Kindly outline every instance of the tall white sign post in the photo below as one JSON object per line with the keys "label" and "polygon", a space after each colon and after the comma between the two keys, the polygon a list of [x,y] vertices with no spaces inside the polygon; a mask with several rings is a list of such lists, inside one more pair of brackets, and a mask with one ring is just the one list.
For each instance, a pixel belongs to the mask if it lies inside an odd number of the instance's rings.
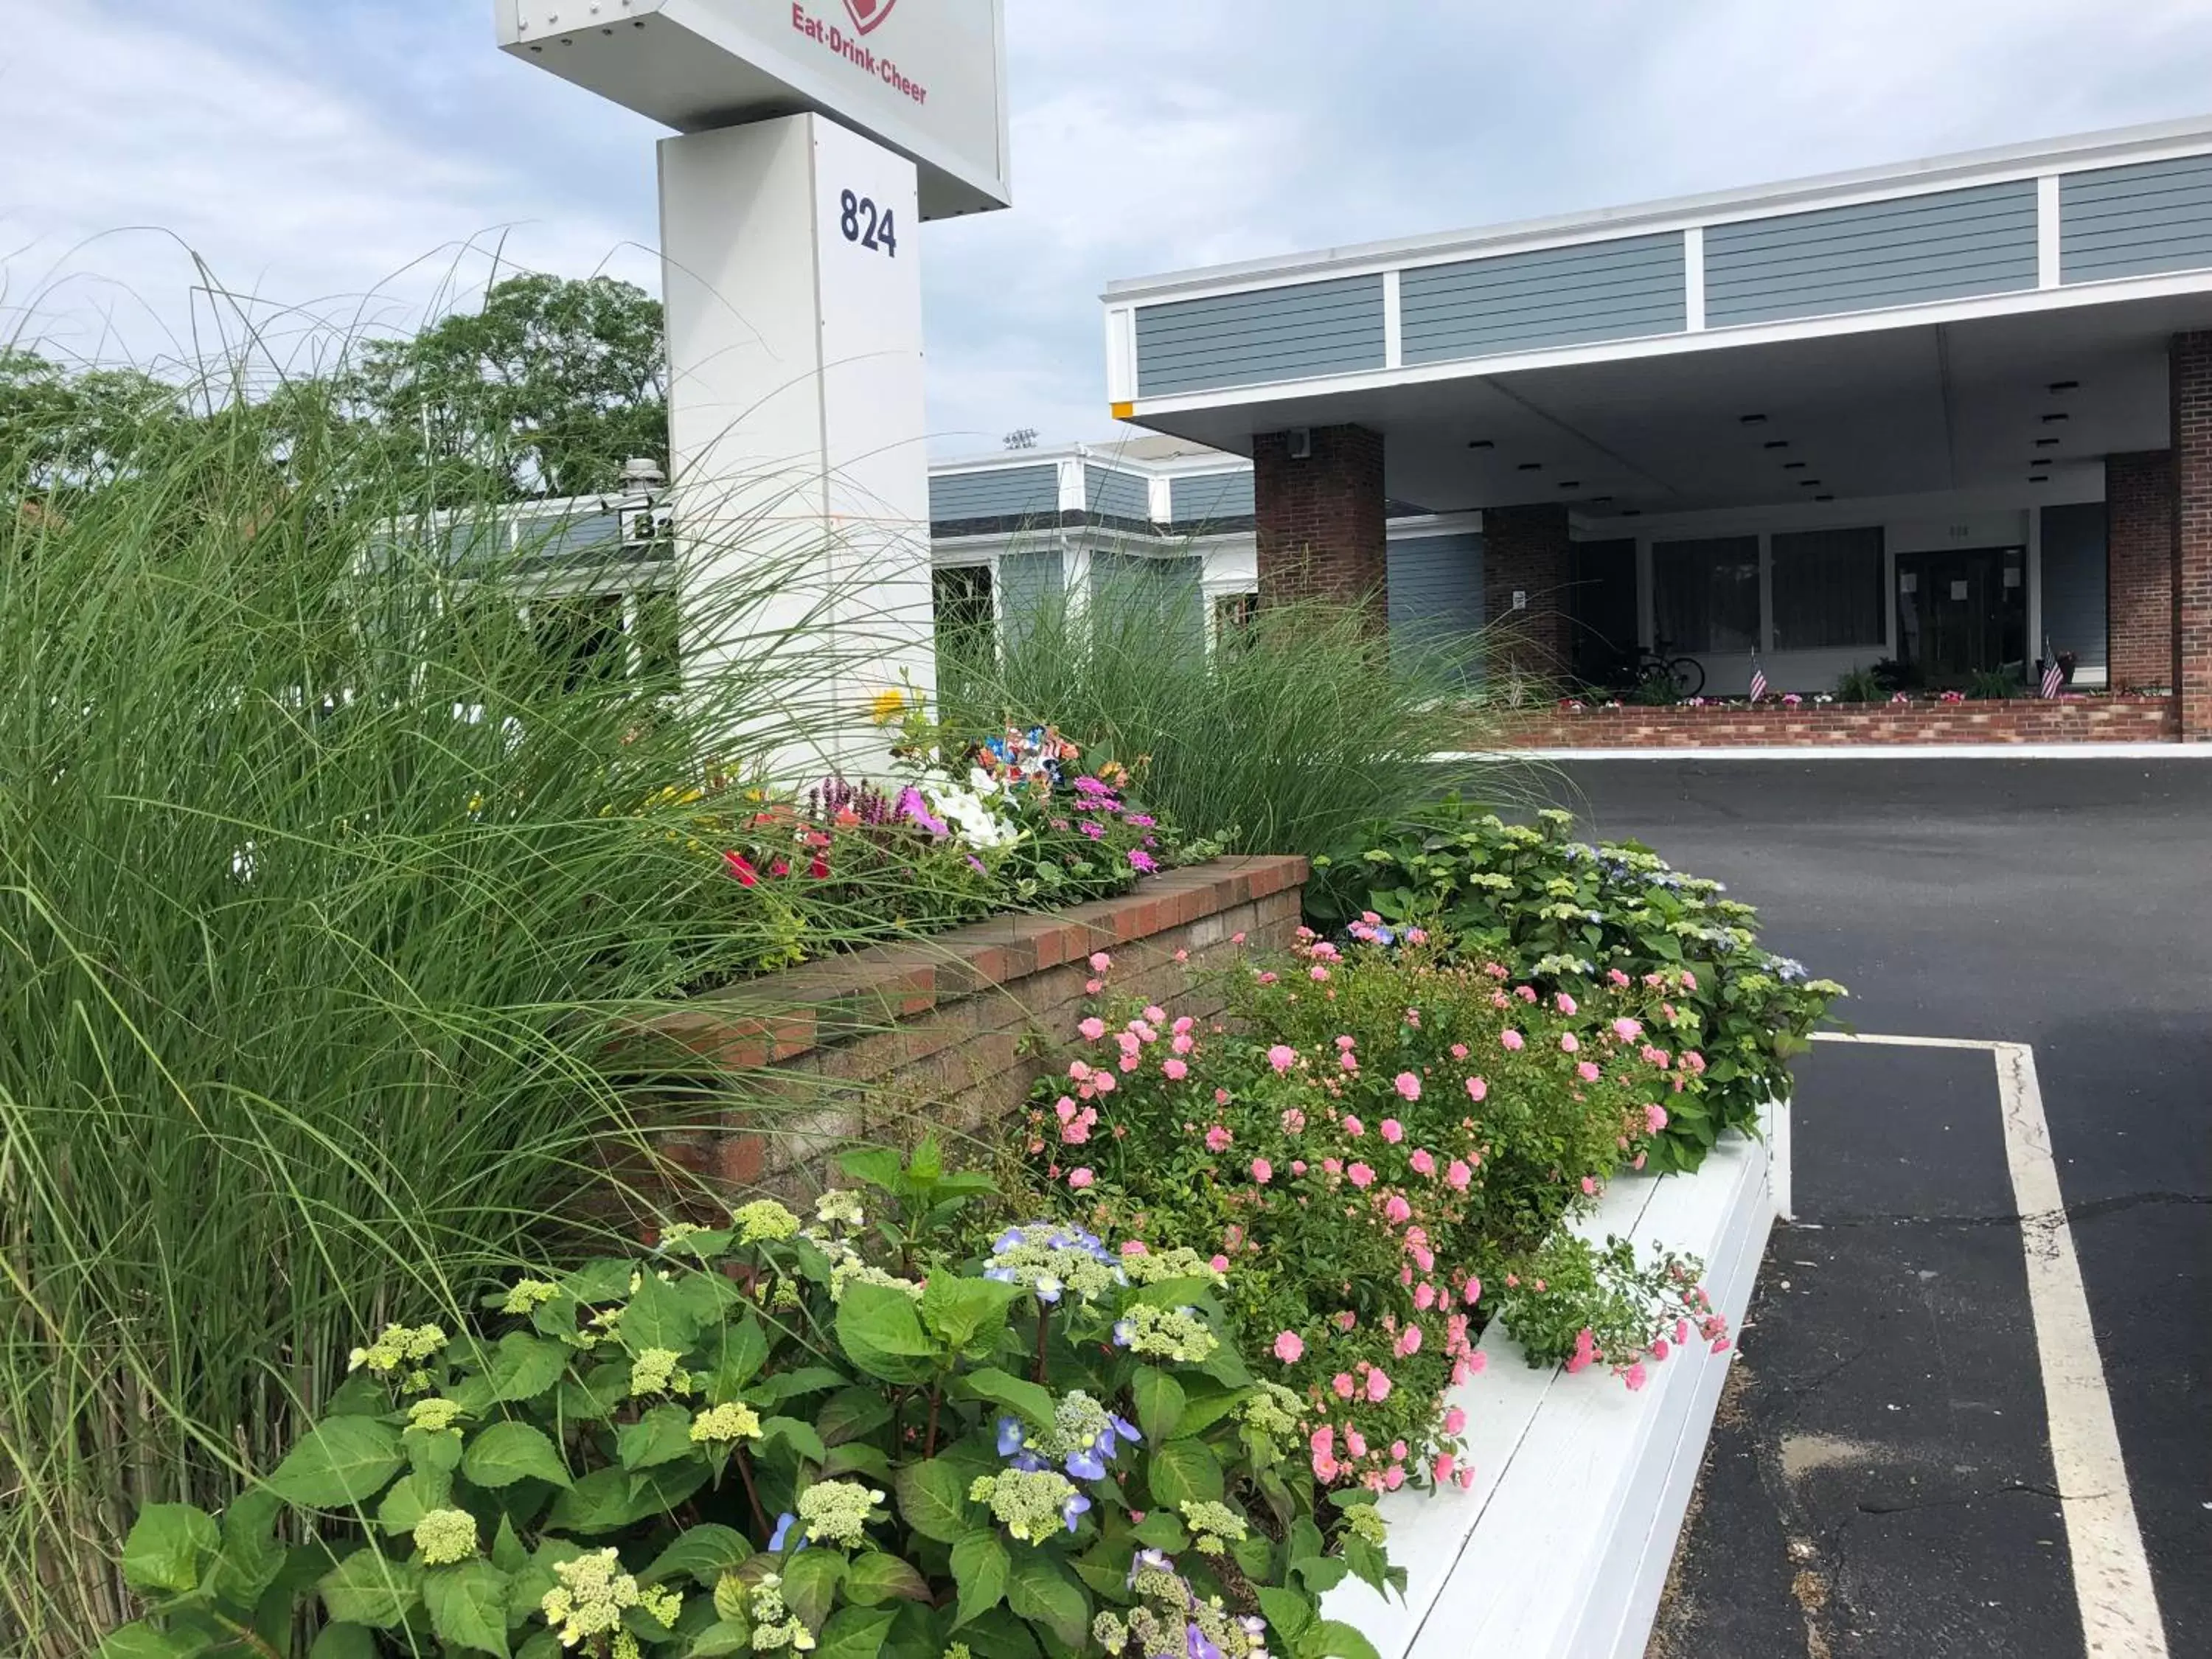
{"label": "tall white sign post", "polygon": [[[1002,0],[495,0],[501,48],[680,131],[660,144],[660,198],[678,562],[686,588],[773,574],[777,596],[746,630],[787,629],[779,682],[827,740],[821,750],[753,756],[795,781],[811,769],[866,769],[882,755],[869,707],[883,691],[908,684],[927,695],[934,681],[920,271],[920,222],[1009,204]],[[703,621],[686,620],[687,677],[738,672],[747,647]]]}

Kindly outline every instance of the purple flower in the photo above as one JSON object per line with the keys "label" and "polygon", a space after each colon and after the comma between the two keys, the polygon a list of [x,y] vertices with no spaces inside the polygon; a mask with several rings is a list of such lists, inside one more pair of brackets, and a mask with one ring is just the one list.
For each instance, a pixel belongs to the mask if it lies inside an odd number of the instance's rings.
{"label": "purple flower", "polygon": [[1018,1420],[1012,1416],[1004,1416],[999,1420],[996,1446],[1000,1456],[1011,1456],[1020,1450],[1024,1438],[1024,1430]]}
{"label": "purple flower", "polygon": [[1141,829],[1152,829],[1156,823],[1157,820],[1151,816],[1144,814],[1130,814],[1126,817],[1125,822],[1133,826]]}
{"label": "purple flower", "polygon": [[946,839],[951,832],[945,822],[931,814],[919,790],[911,785],[902,791],[896,804],[897,815],[915,823],[938,839]]}
{"label": "purple flower", "polygon": [[[789,1511],[779,1515],[776,1525],[767,1547],[769,1553],[781,1553],[796,1522],[796,1516]],[[793,1553],[806,1547],[806,1540],[801,1537]]]}
{"label": "purple flower", "polygon": [[1064,1468],[1066,1474],[1073,1478],[1094,1480],[1105,1479],[1107,1472],[1106,1467],[1095,1449],[1086,1448],[1069,1455],[1064,1461]]}
{"label": "purple flower", "polygon": [[975,854],[971,854],[967,855],[966,861],[977,873],[988,876],[988,868]]}
{"label": "purple flower", "polygon": [[1194,1622],[1187,1626],[1187,1659],[1224,1659],[1221,1650],[1206,1637],[1200,1626]]}
{"label": "purple flower", "polygon": [[1103,826],[1095,821],[1085,820],[1079,823],[1077,827],[1083,835],[1095,841],[1102,839],[1105,833]]}
{"label": "purple flower", "polygon": [[1110,1428],[1122,1438],[1132,1443],[1141,1443],[1143,1437],[1138,1428],[1120,1414],[1110,1414],[1109,1419]]}
{"label": "purple flower", "polygon": [[1091,1508],[1091,1499],[1078,1492],[1072,1494],[1064,1501],[1061,1510],[1066,1530],[1072,1534],[1077,1530],[1079,1516]]}
{"label": "purple flower", "polygon": [[1127,855],[1130,865],[1142,873],[1154,873],[1158,867],[1156,860],[1147,853],[1139,848],[1132,848]]}

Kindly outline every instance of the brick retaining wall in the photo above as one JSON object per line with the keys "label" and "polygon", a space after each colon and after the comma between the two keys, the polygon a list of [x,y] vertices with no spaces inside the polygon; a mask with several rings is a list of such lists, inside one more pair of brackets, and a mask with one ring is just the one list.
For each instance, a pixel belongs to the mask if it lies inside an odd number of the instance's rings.
{"label": "brick retaining wall", "polygon": [[661,1132],[653,1144],[670,1164],[721,1191],[763,1186],[788,1192],[817,1184],[830,1152],[851,1139],[910,1144],[927,1122],[957,1132],[984,1132],[1023,1105],[1037,1078],[1057,1067],[1085,1005],[1093,951],[1111,953],[1110,994],[1145,999],[1203,1019],[1220,1012],[1218,997],[1193,979],[1198,970],[1229,965],[1245,951],[1287,947],[1299,922],[1306,861],[1291,857],[1226,858],[1147,879],[1127,896],[1042,915],[1002,916],[927,939],[829,958],[697,999],[696,1007],[656,1022],[655,1029],[716,1071],[725,1073],[752,1105]]}
{"label": "brick retaining wall", "polygon": [[2118,696],[2097,698],[1935,703],[1802,706],[1795,709],[1772,705],[1588,708],[1578,711],[1553,710],[1531,716],[1503,739],[1511,746],[1538,748],[1650,748],[2176,741],[2179,727],[2171,697]]}

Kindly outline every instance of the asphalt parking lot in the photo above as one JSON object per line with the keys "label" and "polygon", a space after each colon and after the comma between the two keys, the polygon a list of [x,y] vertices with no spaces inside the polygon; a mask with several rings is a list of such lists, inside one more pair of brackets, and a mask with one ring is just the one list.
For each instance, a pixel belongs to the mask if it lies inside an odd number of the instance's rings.
{"label": "asphalt parking lot", "polygon": [[[1859,1032],[2029,1044],[2136,1522],[2171,1653],[2212,1651],[2212,758],[1614,760],[1571,763],[1551,785],[1595,836],[1635,838],[1762,908],[1766,941],[1852,988],[1844,1014]],[[2008,1178],[1996,1071],[1986,1051],[1824,1044],[1798,1066],[1796,1224],[1775,1233],[1653,1652],[1729,1656],[2082,1655],[2086,1645],[2052,1457],[2018,1206]]]}

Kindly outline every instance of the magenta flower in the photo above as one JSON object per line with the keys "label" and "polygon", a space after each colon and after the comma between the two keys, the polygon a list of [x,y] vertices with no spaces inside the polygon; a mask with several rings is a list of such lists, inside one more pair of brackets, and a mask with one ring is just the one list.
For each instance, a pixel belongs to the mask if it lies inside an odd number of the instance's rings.
{"label": "magenta flower", "polygon": [[1140,848],[1132,848],[1127,855],[1129,864],[1141,873],[1149,874],[1157,872],[1158,866],[1152,856]]}

